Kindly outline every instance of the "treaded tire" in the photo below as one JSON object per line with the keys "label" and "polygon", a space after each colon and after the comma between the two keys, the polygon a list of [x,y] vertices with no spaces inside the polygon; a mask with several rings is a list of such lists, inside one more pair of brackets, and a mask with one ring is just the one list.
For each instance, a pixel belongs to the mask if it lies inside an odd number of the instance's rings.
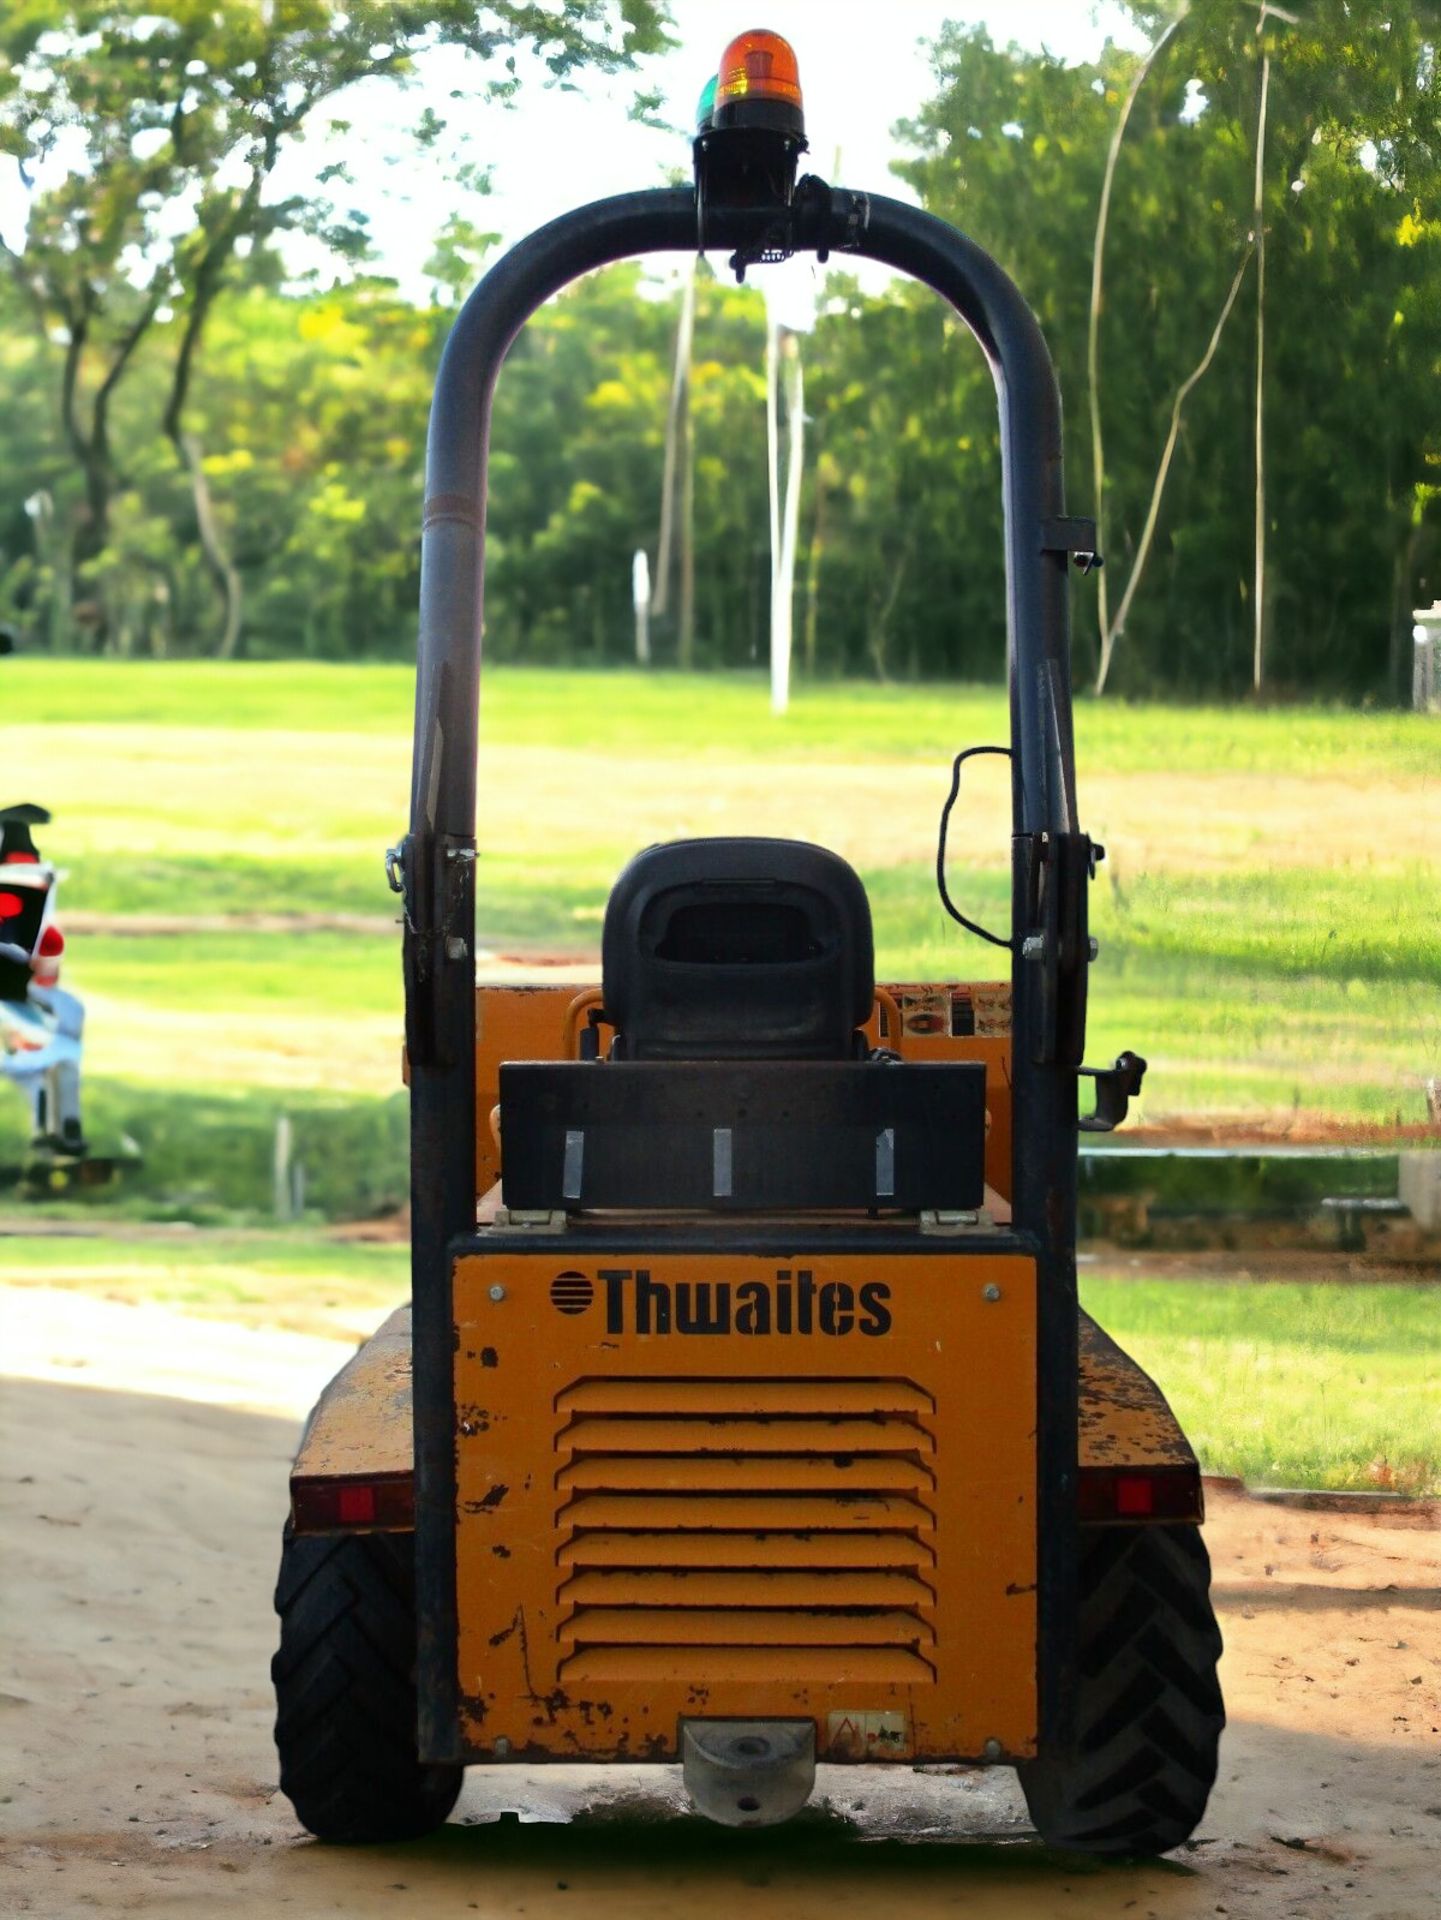
{"label": "treaded tire", "polygon": [[1048,1845],[1100,1855],[1160,1854],[1184,1843],[1199,1824],[1216,1777],[1219,1738],[1226,1719],[1216,1669],[1222,1645],[1210,1599],[1210,1561],[1198,1526],[1156,1526],[1082,1528],[1075,1749],[1065,1756],[1044,1756],[1017,1769],[1033,1823]]}
{"label": "treaded tire", "polygon": [[276,1743],[280,1761],[280,1785],[306,1829],[325,1842],[378,1842],[417,1838],[442,1825],[459,1795],[463,1769],[454,1765],[422,1765],[417,1756],[415,1664],[414,1541],[410,1533],[295,1537],[286,1529],[275,1601],[282,1634],[271,1668],[277,1699]]}

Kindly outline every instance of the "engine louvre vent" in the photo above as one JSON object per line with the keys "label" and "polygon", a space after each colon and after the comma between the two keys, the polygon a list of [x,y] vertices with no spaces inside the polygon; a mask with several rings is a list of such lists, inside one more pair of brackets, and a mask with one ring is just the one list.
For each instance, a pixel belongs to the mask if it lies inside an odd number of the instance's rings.
{"label": "engine louvre vent", "polygon": [[561,1549],[559,1653],[561,1681],[769,1681],[929,1684],[934,1681],[934,1402],[906,1379],[649,1379],[581,1381],[560,1396],[556,1449]]}

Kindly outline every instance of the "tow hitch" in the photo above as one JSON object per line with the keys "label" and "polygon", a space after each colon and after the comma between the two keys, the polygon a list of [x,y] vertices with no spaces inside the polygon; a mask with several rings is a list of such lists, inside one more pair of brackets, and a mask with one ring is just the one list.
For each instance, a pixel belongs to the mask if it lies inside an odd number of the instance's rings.
{"label": "tow hitch", "polygon": [[736,1827],[760,1827],[782,1823],[801,1810],[812,1794],[815,1776],[815,1730],[813,1721],[688,1719],[682,1722],[683,1781],[697,1811],[715,1823]]}

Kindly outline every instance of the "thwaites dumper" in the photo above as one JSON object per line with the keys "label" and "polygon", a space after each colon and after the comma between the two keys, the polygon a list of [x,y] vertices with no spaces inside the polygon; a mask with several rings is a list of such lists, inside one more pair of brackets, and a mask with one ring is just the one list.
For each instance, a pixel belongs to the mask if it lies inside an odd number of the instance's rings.
{"label": "thwaites dumper", "polygon": [[[696,188],[642,192],[583,206],[523,240],[486,277],[459,315],[442,362],[430,429],[411,824],[391,868],[402,894],[412,1137],[413,1295],[321,1398],[297,1458],[277,1601],[283,1631],[275,1665],[282,1786],[313,1833],[342,1841],[418,1835],[445,1820],[469,1762],[680,1762],[699,1808],[736,1826],[783,1820],[807,1799],[817,1762],[1014,1765],[1043,1839],[1100,1853],[1164,1851],[1192,1834],[1214,1779],[1222,1715],[1197,1462],[1155,1385],[1078,1309],[1074,1257],[1077,1130],[1115,1124],[1143,1067],[1132,1055],[1091,1076],[1096,1109],[1078,1120],[1088,966],[1087,887],[1100,852],[1077,824],[1068,651],[1067,568],[1094,555],[1093,531],[1063,509],[1059,393],[1037,322],[1008,277],[968,238],[912,206],[794,176],[804,142],[793,55],[774,35],[746,34],[729,48],[696,136]],[[861,254],[927,282],[971,328],[996,377],[1003,452],[1011,741],[1014,860],[1008,979],[875,985],[869,907],[859,879],[836,855],[788,840],[688,840],[640,852],[611,893],[598,988],[481,987],[475,981],[476,771],[487,436],[493,387],[509,344],[536,306],[579,275],[625,256],[725,250],[737,269],[797,252]]]}

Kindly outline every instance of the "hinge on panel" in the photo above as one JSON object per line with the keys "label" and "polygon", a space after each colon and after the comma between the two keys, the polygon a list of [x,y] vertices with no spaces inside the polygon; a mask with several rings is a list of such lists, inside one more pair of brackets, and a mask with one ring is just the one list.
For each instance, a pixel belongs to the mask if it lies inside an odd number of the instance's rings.
{"label": "hinge on panel", "polygon": [[956,1235],[990,1223],[983,1220],[980,1210],[959,1211],[927,1209],[919,1213],[919,1231],[924,1236],[941,1236]]}
{"label": "hinge on panel", "polygon": [[502,1206],[496,1210],[492,1224],[498,1230],[521,1231],[546,1234],[563,1234],[567,1229],[567,1214],[562,1210],[543,1210],[512,1209]]}

